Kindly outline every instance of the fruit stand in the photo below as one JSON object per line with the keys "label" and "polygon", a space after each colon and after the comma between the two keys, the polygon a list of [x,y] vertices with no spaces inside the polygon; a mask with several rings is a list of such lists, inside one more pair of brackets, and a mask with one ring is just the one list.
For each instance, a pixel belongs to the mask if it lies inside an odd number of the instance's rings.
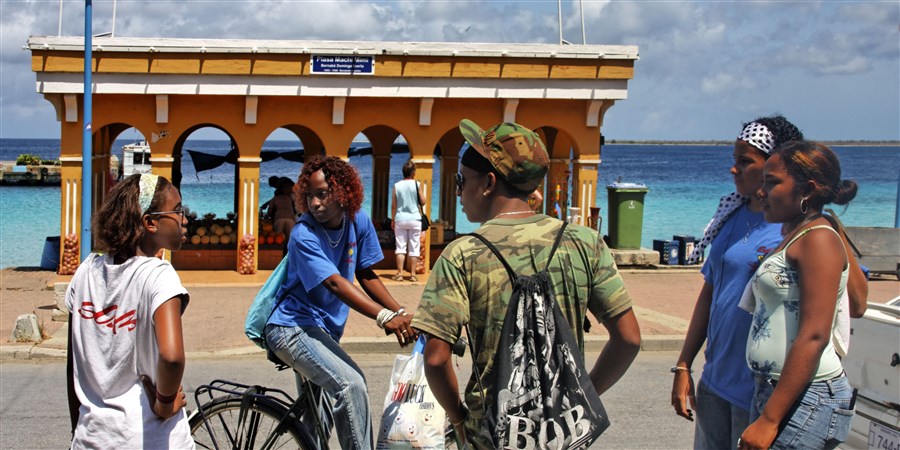
{"label": "fruit stand", "polygon": [[[183,244],[181,250],[172,253],[172,264],[178,270],[233,270],[237,267],[249,273],[255,272],[255,265],[253,260],[254,240],[252,236],[237,238],[236,214],[228,213],[225,218],[217,218],[215,214],[209,213],[199,217],[195,212],[188,212],[186,216],[188,221],[187,241]],[[260,235],[258,239],[259,260],[258,268],[262,270],[273,270],[282,257],[282,249],[285,238],[282,234],[273,232],[271,221],[261,219],[259,223]],[[237,264],[240,256],[242,264]],[[239,245],[241,251],[237,252]]]}

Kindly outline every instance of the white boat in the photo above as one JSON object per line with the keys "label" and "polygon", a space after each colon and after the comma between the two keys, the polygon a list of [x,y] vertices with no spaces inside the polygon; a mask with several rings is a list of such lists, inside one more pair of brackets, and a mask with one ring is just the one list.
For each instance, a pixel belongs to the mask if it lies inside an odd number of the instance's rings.
{"label": "white boat", "polygon": [[122,173],[122,177],[127,177],[133,174],[151,173],[151,169],[150,156],[151,158],[150,146],[145,140],[131,144],[123,145]]}

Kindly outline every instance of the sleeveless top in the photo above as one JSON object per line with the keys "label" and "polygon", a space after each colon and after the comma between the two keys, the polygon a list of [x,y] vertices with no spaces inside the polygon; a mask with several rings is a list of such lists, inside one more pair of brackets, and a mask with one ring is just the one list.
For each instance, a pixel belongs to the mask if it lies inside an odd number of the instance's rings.
{"label": "sleeveless top", "polygon": [[405,221],[421,220],[421,215],[419,211],[417,188],[417,181],[413,179],[404,179],[395,184],[397,207],[396,214],[394,219],[396,222]]}
{"label": "sleeveless top", "polygon": [[[796,236],[781,250],[770,255],[760,266],[751,280],[753,293],[757,300],[746,348],[746,356],[748,365],[754,374],[775,380],[779,379],[799,327],[801,287],[796,269],[790,265],[786,257],[786,252],[791,245],[810,231],[819,228],[826,228],[837,234],[830,226],[820,225],[805,229]],[[843,369],[830,337],[813,376],[813,381],[827,380],[840,375]],[[842,270],[838,291],[834,299],[835,305],[845,291],[849,272],[849,264]],[[831,328],[833,335],[834,317]]]}

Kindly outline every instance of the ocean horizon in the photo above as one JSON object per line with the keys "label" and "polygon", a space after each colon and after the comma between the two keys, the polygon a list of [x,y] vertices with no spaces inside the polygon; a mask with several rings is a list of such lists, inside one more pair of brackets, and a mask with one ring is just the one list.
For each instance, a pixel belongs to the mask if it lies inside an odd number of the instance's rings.
{"label": "ocean horizon", "polygon": [[[720,144],[647,144],[618,143],[603,145],[596,197],[603,221],[601,233],[608,234],[607,184],[619,181],[646,184],[649,190],[645,198],[641,247],[652,248],[653,239],[671,239],[673,235],[689,235],[699,237],[716,208],[720,197],[734,190],[729,169],[732,163],[732,146]],[[874,145],[837,145],[832,147],[842,163],[842,178],[855,180],[859,186],[857,197],[846,207],[831,205],[845,226],[894,227],[900,171],[900,145]],[[59,186],[39,187],[0,186],[0,268],[20,266],[39,266],[46,238],[60,235],[60,190]],[[182,195],[184,204],[199,215],[213,213],[220,217],[234,210],[234,167],[228,164],[197,174],[188,153],[184,152],[182,164]],[[14,161],[19,154],[28,153],[47,159],[59,158],[59,139],[20,139],[2,138],[0,142],[0,161]],[[301,165],[280,158],[260,164],[260,205],[274,194],[265,181],[272,175],[297,178]],[[370,213],[372,196],[371,188],[372,156],[353,156],[350,161],[359,171],[367,190],[363,209]],[[228,140],[188,140],[183,148],[224,156],[230,149]],[[299,141],[270,140],[264,143],[263,150],[282,152],[303,148]],[[391,155],[390,185],[401,179],[400,168],[410,156],[404,153]],[[458,204],[456,230],[463,233],[473,231],[478,225],[467,222]],[[433,200],[439,196],[439,183],[432,183],[432,221],[440,219],[439,203]],[[114,145],[114,154],[121,159],[121,145],[133,143],[136,139],[117,139]],[[553,202],[553,189],[548,187],[544,202]],[[434,173],[440,173],[440,160],[436,159]],[[366,142],[354,142],[353,147],[366,146]]]}

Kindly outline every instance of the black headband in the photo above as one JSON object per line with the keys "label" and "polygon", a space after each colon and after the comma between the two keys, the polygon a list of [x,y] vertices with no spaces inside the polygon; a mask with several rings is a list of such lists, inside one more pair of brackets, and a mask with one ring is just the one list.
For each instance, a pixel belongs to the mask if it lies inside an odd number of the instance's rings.
{"label": "black headband", "polygon": [[485,174],[487,173],[496,172],[490,161],[482,155],[475,149],[470,146],[469,145],[464,152],[461,159],[461,164],[477,172]]}

